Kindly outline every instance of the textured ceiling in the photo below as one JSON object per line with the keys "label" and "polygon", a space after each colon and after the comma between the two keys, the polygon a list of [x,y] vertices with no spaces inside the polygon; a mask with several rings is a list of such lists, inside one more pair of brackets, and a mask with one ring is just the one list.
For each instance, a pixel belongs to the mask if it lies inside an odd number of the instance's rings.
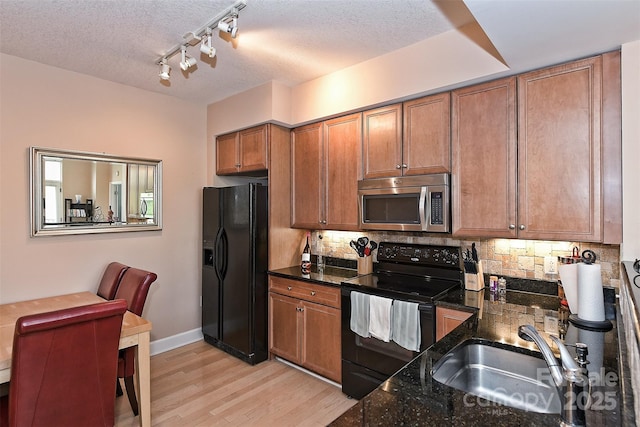
{"label": "textured ceiling", "polygon": [[180,43],[185,33],[199,29],[231,4],[230,0],[0,0],[0,52],[112,81],[197,102],[210,103],[273,80],[289,85],[295,85],[440,34],[476,20],[510,67],[514,70],[544,65],[618,47],[623,42],[640,39],[640,0],[435,0],[247,0],[247,5],[240,13],[238,39],[224,39],[215,31],[213,43],[218,55],[212,60],[200,55],[197,45],[188,51],[199,60],[194,71],[184,72],[178,67],[179,55],[170,59],[171,77],[168,83],[159,79],[156,61],[169,49]]}

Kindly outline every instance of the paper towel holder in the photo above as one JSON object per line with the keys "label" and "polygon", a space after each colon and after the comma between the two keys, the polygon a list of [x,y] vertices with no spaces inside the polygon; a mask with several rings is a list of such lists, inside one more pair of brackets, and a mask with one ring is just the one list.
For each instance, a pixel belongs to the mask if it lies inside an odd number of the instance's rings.
{"label": "paper towel holder", "polygon": [[578,328],[583,329],[595,331],[608,331],[612,329],[613,325],[611,321],[607,319],[603,321],[593,321],[581,319],[575,314],[571,314],[569,317],[569,321]]}
{"label": "paper towel holder", "polygon": [[[612,329],[613,325],[611,321],[607,319],[600,321],[594,321],[582,319],[575,314],[571,314],[569,317],[569,321],[577,327],[583,329],[595,331],[608,331]],[[591,250],[587,249],[582,252],[581,257],[583,264],[591,264],[595,263],[596,259],[596,254]]]}

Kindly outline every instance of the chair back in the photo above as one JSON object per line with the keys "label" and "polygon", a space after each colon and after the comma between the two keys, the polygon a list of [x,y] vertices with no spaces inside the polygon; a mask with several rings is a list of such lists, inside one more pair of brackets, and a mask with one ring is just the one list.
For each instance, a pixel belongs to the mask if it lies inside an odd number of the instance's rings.
{"label": "chair back", "polygon": [[148,293],[150,285],[157,279],[157,274],[137,268],[131,267],[125,271],[118,287],[115,298],[118,299],[125,299],[128,304],[128,310],[141,317]]}
{"label": "chair back", "polygon": [[115,296],[119,283],[124,273],[129,267],[118,262],[111,262],[104,271],[97,293],[97,295],[107,300],[113,300]]}
{"label": "chair back", "polygon": [[114,426],[114,411],[115,381],[118,356],[118,349],[123,317],[127,307],[125,301],[118,300],[21,317],[16,323],[13,345],[9,398],[8,422],[10,426],[69,426],[73,425],[94,426]]}

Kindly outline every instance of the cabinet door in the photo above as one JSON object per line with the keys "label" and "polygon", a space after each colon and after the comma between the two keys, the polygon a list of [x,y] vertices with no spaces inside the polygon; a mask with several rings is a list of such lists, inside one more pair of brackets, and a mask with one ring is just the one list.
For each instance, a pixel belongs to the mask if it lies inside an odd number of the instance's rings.
{"label": "cabinet door", "polygon": [[270,352],[295,363],[300,363],[301,359],[300,354],[302,331],[299,313],[300,301],[295,299],[270,292],[269,295],[270,311],[269,322],[269,340]]}
{"label": "cabinet door", "polygon": [[269,138],[268,135],[269,125],[263,125],[247,129],[239,132],[238,141],[240,164],[240,172],[259,171],[261,170],[266,171],[268,167],[268,154],[269,146],[268,142]]}
{"label": "cabinet door", "polygon": [[358,230],[358,205],[357,182],[362,177],[361,168],[361,151],[362,143],[361,132],[362,114],[358,113],[324,122],[324,137],[325,141],[324,160],[324,174],[325,190],[323,228],[342,230]]}
{"label": "cabinet door", "polygon": [[365,179],[372,178],[402,176],[402,103],[389,106],[364,112],[363,117],[364,130],[363,139],[363,162]]}
{"label": "cabinet door", "polygon": [[452,232],[454,236],[491,237],[513,238],[517,235],[516,225],[516,82],[512,77],[452,91]]}
{"label": "cabinet door", "polygon": [[520,238],[579,241],[601,241],[601,113],[602,61],[600,56],[532,72],[518,76],[518,234]]}
{"label": "cabinet door", "polygon": [[470,317],[472,313],[440,307],[436,307],[436,341],[438,341]]}
{"label": "cabinet door", "polygon": [[291,146],[292,164],[292,227],[316,229],[322,227],[321,218],[324,200],[324,181],[322,160],[323,150],[323,136],[322,123],[314,123],[293,130]]}
{"label": "cabinet door", "polygon": [[238,172],[239,165],[239,161],[237,149],[238,133],[234,131],[234,133],[218,136],[216,143],[216,175],[223,175],[234,174]]}
{"label": "cabinet door", "polygon": [[340,310],[333,308],[313,303],[302,301],[301,303],[304,328],[301,357],[303,366],[336,382],[341,382],[341,325]]}
{"label": "cabinet door", "polygon": [[451,172],[450,141],[450,92],[433,95],[410,101],[404,103],[403,164],[407,166],[403,169],[403,175],[419,175],[433,173]]}

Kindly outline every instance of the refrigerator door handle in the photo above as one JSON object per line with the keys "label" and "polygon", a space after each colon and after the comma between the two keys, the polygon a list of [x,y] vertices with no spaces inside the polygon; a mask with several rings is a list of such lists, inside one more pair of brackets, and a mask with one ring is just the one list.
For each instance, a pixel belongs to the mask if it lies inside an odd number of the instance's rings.
{"label": "refrigerator door handle", "polygon": [[216,234],[215,245],[215,251],[214,268],[217,278],[221,282],[223,277],[222,272],[224,260],[223,259],[224,255],[223,240],[223,235],[224,231],[221,227]]}
{"label": "refrigerator door handle", "polygon": [[223,280],[226,276],[228,268],[228,237],[226,232],[223,228],[221,236],[222,244],[223,251],[222,249],[222,260],[221,277]]}

